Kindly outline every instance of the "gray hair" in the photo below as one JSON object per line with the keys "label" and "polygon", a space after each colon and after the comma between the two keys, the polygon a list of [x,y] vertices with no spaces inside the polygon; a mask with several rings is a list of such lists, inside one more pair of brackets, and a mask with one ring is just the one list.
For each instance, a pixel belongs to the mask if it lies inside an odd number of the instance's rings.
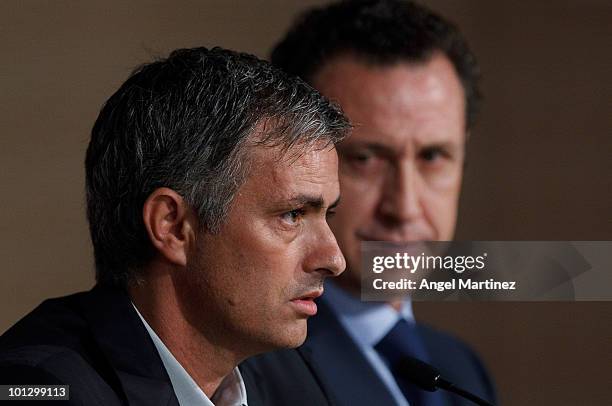
{"label": "gray hair", "polygon": [[303,150],[335,145],[345,137],[350,126],[340,110],[300,79],[288,75],[253,56],[218,48],[177,49],[167,58],[139,67],[104,105],[93,128],[85,162],[87,213],[94,250],[97,280],[101,284],[124,286],[133,278],[134,272],[150,261],[155,252],[142,222],[142,207],[149,195],[159,187],[168,187],[179,193],[198,214],[201,227],[212,233],[217,232],[222,224],[235,194],[246,178],[249,165],[249,141],[255,133],[261,134],[255,143],[280,147],[285,151],[299,145]]}

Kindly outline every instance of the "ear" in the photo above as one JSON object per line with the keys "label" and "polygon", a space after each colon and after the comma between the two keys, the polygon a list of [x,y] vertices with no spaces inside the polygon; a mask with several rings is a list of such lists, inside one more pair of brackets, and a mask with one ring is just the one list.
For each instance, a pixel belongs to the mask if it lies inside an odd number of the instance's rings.
{"label": "ear", "polygon": [[195,241],[196,218],[191,209],[180,195],[170,188],[158,188],[148,197],[143,206],[143,221],[151,242],[156,249],[167,261],[180,266],[186,266],[188,254]]}

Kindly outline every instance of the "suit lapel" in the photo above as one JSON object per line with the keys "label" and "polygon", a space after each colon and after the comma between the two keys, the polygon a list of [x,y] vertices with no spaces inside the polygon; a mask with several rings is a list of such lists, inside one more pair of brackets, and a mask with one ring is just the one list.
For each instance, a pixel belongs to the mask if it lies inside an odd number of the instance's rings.
{"label": "suit lapel", "polygon": [[358,347],[341,325],[339,321],[328,306],[322,301],[318,301],[319,314],[309,319],[307,340],[298,350],[308,363],[319,380],[321,385],[334,405],[395,404],[395,401]]}
{"label": "suit lapel", "polygon": [[81,296],[80,308],[91,329],[93,337],[121,385],[125,398],[129,404],[140,405],[179,405],[166,371],[155,347],[149,335],[133,307],[127,294],[123,291],[96,286],[88,294]]}

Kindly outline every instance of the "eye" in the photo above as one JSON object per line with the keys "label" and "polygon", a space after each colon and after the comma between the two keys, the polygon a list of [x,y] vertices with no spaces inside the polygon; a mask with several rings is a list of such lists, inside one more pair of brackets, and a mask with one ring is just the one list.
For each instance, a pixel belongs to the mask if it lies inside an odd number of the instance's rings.
{"label": "eye", "polygon": [[420,155],[421,159],[422,159],[427,162],[434,162],[437,160],[448,156],[445,151],[441,148],[437,147],[429,147],[431,148],[426,148],[421,151]]}
{"label": "eye", "polygon": [[358,174],[364,176],[374,175],[382,171],[387,161],[374,151],[366,149],[360,149],[344,152],[342,163],[347,165],[343,167],[353,171],[354,174]]}
{"label": "eye", "polygon": [[336,210],[334,209],[329,209],[326,213],[326,219],[329,219],[335,216],[336,212]]}
{"label": "eye", "polygon": [[349,155],[349,159],[353,162],[359,164],[366,164],[369,162],[374,158],[374,154],[370,152],[366,151],[362,151],[358,152],[355,152]]}
{"label": "eye", "polygon": [[372,154],[368,153],[359,153],[354,156],[355,161],[366,162],[372,158]]}
{"label": "eye", "polygon": [[281,215],[282,220],[288,224],[293,226],[301,224],[300,223],[305,213],[305,209],[294,209]]}

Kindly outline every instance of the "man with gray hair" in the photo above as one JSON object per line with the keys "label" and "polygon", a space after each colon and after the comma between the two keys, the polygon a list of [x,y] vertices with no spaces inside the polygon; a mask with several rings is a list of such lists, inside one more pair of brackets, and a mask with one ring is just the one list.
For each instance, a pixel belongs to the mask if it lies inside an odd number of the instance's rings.
{"label": "man with gray hair", "polygon": [[86,158],[87,213],[94,250],[97,285],[90,291],[44,302],[0,338],[0,384],[48,384],[69,385],[69,404],[234,405],[247,403],[244,381],[236,365],[249,356],[274,349],[300,346],[306,336],[306,319],[318,312],[314,299],[322,294],[323,279],[341,274],[346,264],[327,222],[339,198],[335,144],[344,138],[350,126],[342,113],[308,85],[249,55],[221,49],[194,48],[174,51],[168,58],[139,67],[105,104],[94,126]]}

